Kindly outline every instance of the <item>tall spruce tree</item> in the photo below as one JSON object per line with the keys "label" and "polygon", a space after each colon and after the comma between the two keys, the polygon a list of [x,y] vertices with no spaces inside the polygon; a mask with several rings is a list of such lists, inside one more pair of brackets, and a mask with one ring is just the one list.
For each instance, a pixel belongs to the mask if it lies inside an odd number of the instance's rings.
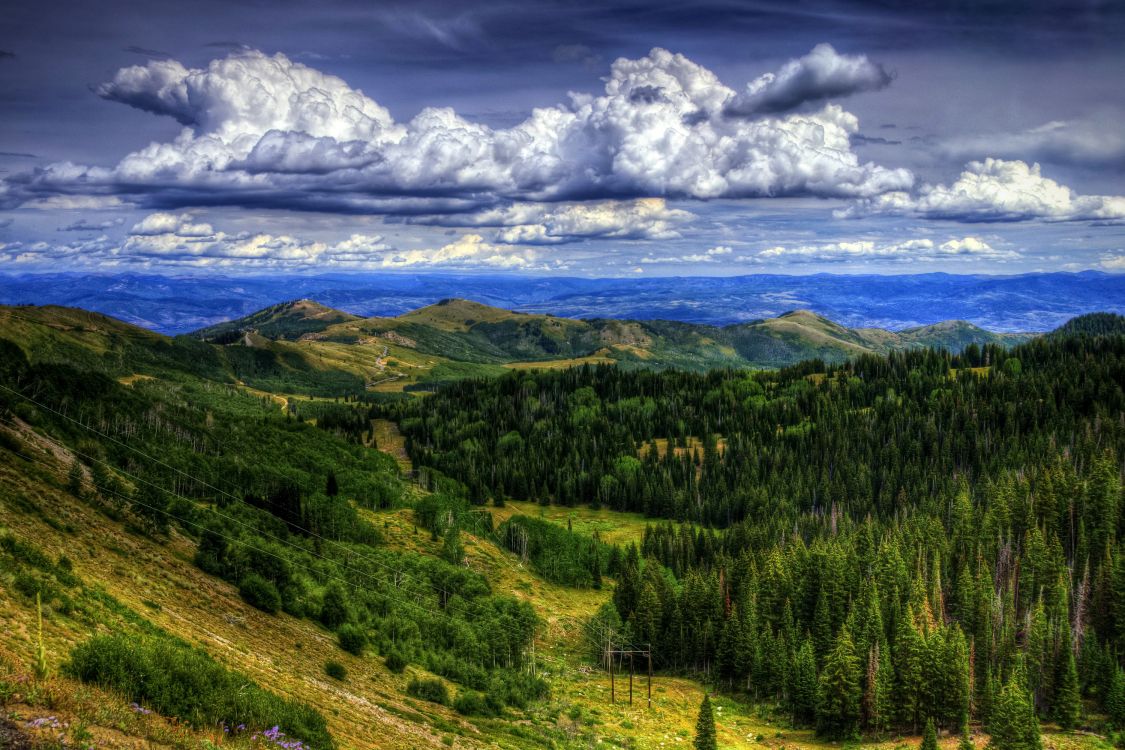
{"label": "tall spruce tree", "polygon": [[1017,670],[1000,691],[992,708],[989,729],[991,735],[990,750],[1042,750],[1040,730],[1031,697],[1024,687],[1022,670]]}
{"label": "tall spruce tree", "polygon": [[854,736],[857,732],[860,715],[860,661],[855,652],[854,642],[846,625],[841,628],[831,651],[826,655],[824,667],[820,674],[817,725],[818,734],[834,738],[846,738]]}
{"label": "tall spruce tree", "polygon": [[1056,679],[1056,691],[1054,703],[1054,718],[1062,729],[1071,730],[1078,724],[1081,708],[1077,670],[1073,652],[1070,646],[1069,638],[1065,638],[1062,645],[1062,652],[1059,659],[1059,673]]}
{"label": "tall spruce tree", "polygon": [[693,745],[694,750],[717,750],[717,739],[714,715],[709,695],[705,693],[700,706]]}
{"label": "tall spruce tree", "polygon": [[793,723],[798,726],[808,726],[815,722],[817,714],[818,679],[812,643],[807,637],[796,653],[794,660],[789,697],[790,709]]}
{"label": "tall spruce tree", "polygon": [[920,750],[938,750],[937,737],[933,718],[928,718],[925,725]]}

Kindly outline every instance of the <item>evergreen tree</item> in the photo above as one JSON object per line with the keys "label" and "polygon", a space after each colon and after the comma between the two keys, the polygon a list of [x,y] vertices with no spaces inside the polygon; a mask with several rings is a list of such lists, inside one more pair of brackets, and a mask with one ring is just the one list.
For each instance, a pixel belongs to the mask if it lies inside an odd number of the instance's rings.
{"label": "evergreen tree", "polygon": [[694,750],[717,750],[717,739],[714,715],[709,696],[705,693],[700,706],[693,746]]}
{"label": "evergreen tree", "polygon": [[1016,675],[1009,679],[996,698],[991,714],[989,729],[991,736],[989,750],[1042,750],[1040,730],[1030,695],[1022,685],[1023,679],[1022,670],[1017,670]]}
{"label": "evergreen tree", "polygon": [[815,658],[811,641],[806,638],[795,655],[789,697],[791,715],[794,724],[800,726],[810,725],[816,720],[818,683]]}
{"label": "evergreen tree", "polygon": [[932,718],[928,718],[925,725],[920,750],[938,750],[936,730],[934,722]]}
{"label": "evergreen tree", "polygon": [[1125,729],[1125,671],[1113,665],[1113,675],[1105,693],[1104,707],[1113,726],[1119,730]]}
{"label": "evergreen tree", "polygon": [[963,718],[958,746],[958,750],[976,750],[972,739],[968,717],[967,715]]}
{"label": "evergreen tree", "polygon": [[835,738],[847,738],[856,734],[860,713],[860,665],[849,630],[845,624],[841,629],[833,647],[827,656],[819,680],[818,723],[818,734]]}
{"label": "evergreen tree", "polygon": [[1081,708],[1077,670],[1073,653],[1068,638],[1063,643],[1063,652],[1060,657],[1059,666],[1059,673],[1056,683],[1056,691],[1054,703],[1054,716],[1060,727],[1065,730],[1072,730],[1078,723]]}

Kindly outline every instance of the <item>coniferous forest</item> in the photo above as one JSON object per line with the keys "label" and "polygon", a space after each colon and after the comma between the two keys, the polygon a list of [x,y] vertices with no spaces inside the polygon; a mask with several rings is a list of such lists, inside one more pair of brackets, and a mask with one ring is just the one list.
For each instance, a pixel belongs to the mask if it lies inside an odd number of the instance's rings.
{"label": "coniferous forest", "polygon": [[[607,553],[603,569],[617,580],[611,602],[597,615],[594,639],[651,645],[658,669],[701,676],[719,688],[782,704],[794,722],[836,739],[867,733],[963,731],[968,721],[983,723],[999,747],[1036,747],[1039,720],[1069,728],[1101,721],[1125,728],[1125,504],[1122,497],[1122,458],[1125,454],[1125,337],[1103,316],[1011,349],[971,346],[959,355],[922,349],[830,366],[814,361],[777,372],[627,372],[607,366],[529,373],[450,384],[428,398],[403,401],[376,410],[398,421],[415,464],[459,480],[476,505],[516,499],[644,512],[652,519],[641,544]],[[573,568],[590,572],[591,549],[575,546]],[[585,572],[572,582],[589,585]]]}

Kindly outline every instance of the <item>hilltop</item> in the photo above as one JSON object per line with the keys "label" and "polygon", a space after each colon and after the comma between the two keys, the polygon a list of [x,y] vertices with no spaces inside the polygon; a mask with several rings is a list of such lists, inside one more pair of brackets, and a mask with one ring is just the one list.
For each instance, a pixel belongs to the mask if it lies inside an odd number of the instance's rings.
{"label": "hilltop", "polygon": [[[632,369],[682,368],[700,370],[718,367],[783,367],[812,357],[835,363],[863,354],[876,354],[921,347],[941,347],[956,352],[971,344],[1014,344],[1027,339],[1029,334],[996,334],[960,320],[896,332],[880,329],[850,329],[805,309],[792,311],[775,318],[722,326],[655,320],[577,319],[507,310],[464,299],[451,298],[395,317],[359,318],[318,305],[315,321],[299,318],[306,332],[297,337],[299,344],[333,347],[338,354],[346,347],[376,346],[386,349],[385,363],[393,363],[406,381],[426,364],[412,361],[425,354],[431,367],[444,361],[513,367],[553,367],[587,363],[613,363]],[[263,343],[247,335],[263,336],[276,341],[292,338],[298,325],[270,328],[260,322],[278,319],[277,307],[200,331],[192,335],[211,342],[253,346]]]}

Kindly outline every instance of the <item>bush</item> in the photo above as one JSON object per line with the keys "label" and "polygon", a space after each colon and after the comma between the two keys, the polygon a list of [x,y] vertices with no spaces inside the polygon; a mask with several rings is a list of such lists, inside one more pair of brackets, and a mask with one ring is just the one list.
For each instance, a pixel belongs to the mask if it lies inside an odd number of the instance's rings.
{"label": "bush", "polygon": [[341,681],[345,680],[347,673],[346,668],[340,663],[333,660],[328,660],[325,665],[325,673],[332,678]]}
{"label": "bush", "polygon": [[315,750],[332,750],[335,746],[322,715],[305,704],[280,697],[263,689],[243,675],[228,670],[203,652],[170,640],[117,635],[94,637],[74,648],[65,670],[78,679],[120,692],[129,700],[147,705],[162,714],[175,717],[194,727],[201,728],[223,723],[232,726],[243,724],[252,729],[267,729],[277,726],[290,738],[297,738]]}
{"label": "bush", "polygon": [[320,615],[320,619],[323,624],[330,629],[335,629],[348,620],[350,616],[345,595],[341,587],[332,582],[327,588],[324,595]]}
{"label": "bush", "polygon": [[439,679],[413,679],[407,684],[406,693],[411,696],[443,705],[449,705],[449,695],[445,683]]}
{"label": "bush", "polygon": [[468,716],[481,716],[492,717],[500,714],[500,709],[493,701],[487,700],[485,696],[475,691],[461,691],[453,705],[454,709],[460,714]]}
{"label": "bush", "polygon": [[387,655],[384,662],[386,667],[392,672],[396,674],[401,674],[405,669],[408,664],[408,662],[404,655],[398,650],[392,650]]}
{"label": "bush", "polygon": [[263,611],[274,615],[281,609],[281,597],[275,585],[255,573],[249,573],[241,579],[240,588],[240,593],[246,602]]}
{"label": "bush", "polygon": [[344,650],[354,655],[361,656],[367,643],[367,638],[365,633],[360,627],[350,624],[342,624],[337,632],[340,647]]}

